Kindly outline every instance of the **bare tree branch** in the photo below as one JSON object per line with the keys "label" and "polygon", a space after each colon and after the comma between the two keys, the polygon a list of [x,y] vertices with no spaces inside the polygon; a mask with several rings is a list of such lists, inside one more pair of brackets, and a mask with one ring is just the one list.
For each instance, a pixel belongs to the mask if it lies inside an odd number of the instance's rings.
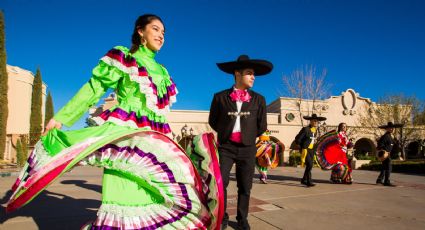
{"label": "bare tree branch", "polygon": [[304,127],[303,115],[309,115],[317,111],[315,107],[317,100],[321,100],[330,96],[330,85],[326,84],[325,79],[327,72],[324,68],[319,75],[315,66],[311,65],[305,65],[294,70],[288,75],[284,75],[282,78],[283,84],[284,82],[286,96],[296,98],[297,106],[301,123]]}
{"label": "bare tree branch", "polygon": [[394,135],[400,146],[402,156],[405,160],[406,158],[404,150],[408,143],[420,139],[421,129],[414,127],[414,113],[419,110],[420,102],[415,96],[405,96],[402,94],[397,95],[389,95],[381,98],[377,104],[372,104],[364,108],[364,112],[359,113],[358,123],[364,133],[370,134],[374,136],[376,140],[382,135],[383,131],[377,127],[384,125],[391,121],[392,122],[402,124],[405,126],[396,129]]}

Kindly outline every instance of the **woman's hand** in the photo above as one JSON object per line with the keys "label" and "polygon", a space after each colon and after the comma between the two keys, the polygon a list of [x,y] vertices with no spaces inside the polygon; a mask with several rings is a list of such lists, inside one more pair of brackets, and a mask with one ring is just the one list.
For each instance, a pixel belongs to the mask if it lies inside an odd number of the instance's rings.
{"label": "woman's hand", "polygon": [[52,118],[47,124],[45,128],[45,130],[42,135],[46,135],[49,130],[50,132],[50,130],[55,128],[60,129],[62,127],[62,123],[61,123],[57,121]]}

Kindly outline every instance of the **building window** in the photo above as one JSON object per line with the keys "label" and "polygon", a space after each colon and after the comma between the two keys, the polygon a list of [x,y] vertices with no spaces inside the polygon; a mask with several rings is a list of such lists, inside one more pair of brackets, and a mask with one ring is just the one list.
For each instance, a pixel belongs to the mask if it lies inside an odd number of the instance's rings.
{"label": "building window", "polygon": [[287,113],[285,117],[285,119],[289,122],[293,121],[295,117],[293,113]]}

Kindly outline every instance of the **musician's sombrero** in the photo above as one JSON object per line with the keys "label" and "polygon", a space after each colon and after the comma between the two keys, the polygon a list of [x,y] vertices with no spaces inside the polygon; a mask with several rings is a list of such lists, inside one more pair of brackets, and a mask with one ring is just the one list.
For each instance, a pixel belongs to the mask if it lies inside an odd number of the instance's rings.
{"label": "musician's sombrero", "polygon": [[243,69],[252,68],[254,71],[255,76],[259,76],[267,74],[271,72],[273,68],[273,64],[270,62],[265,60],[257,59],[250,59],[248,55],[240,55],[237,59],[236,61],[217,63],[217,65],[219,69],[225,72],[230,74],[234,74],[234,71]]}
{"label": "musician's sombrero", "polygon": [[391,128],[398,128],[403,127],[403,124],[394,124],[393,122],[389,122],[385,125],[382,125],[378,127],[382,129]]}
{"label": "musician's sombrero", "polygon": [[323,121],[327,119],[324,117],[317,116],[317,114],[313,114],[310,116],[304,116],[302,117],[306,120],[312,120]]}

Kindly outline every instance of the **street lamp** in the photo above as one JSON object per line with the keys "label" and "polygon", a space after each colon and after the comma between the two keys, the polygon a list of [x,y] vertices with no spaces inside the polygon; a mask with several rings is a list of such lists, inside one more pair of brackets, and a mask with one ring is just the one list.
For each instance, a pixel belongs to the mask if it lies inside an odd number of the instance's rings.
{"label": "street lamp", "polygon": [[188,127],[186,123],[182,128],[181,130],[182,138],[186,136],[187,134],[187,129]]}
{"label": "street lamp", "polygon": [[322,122],[324,123],[319,123],[318,132],[319,130],[318,135],[321,136],[323,131],[323,133],[326,133],[327,129],[327,125],[326,122]]}

